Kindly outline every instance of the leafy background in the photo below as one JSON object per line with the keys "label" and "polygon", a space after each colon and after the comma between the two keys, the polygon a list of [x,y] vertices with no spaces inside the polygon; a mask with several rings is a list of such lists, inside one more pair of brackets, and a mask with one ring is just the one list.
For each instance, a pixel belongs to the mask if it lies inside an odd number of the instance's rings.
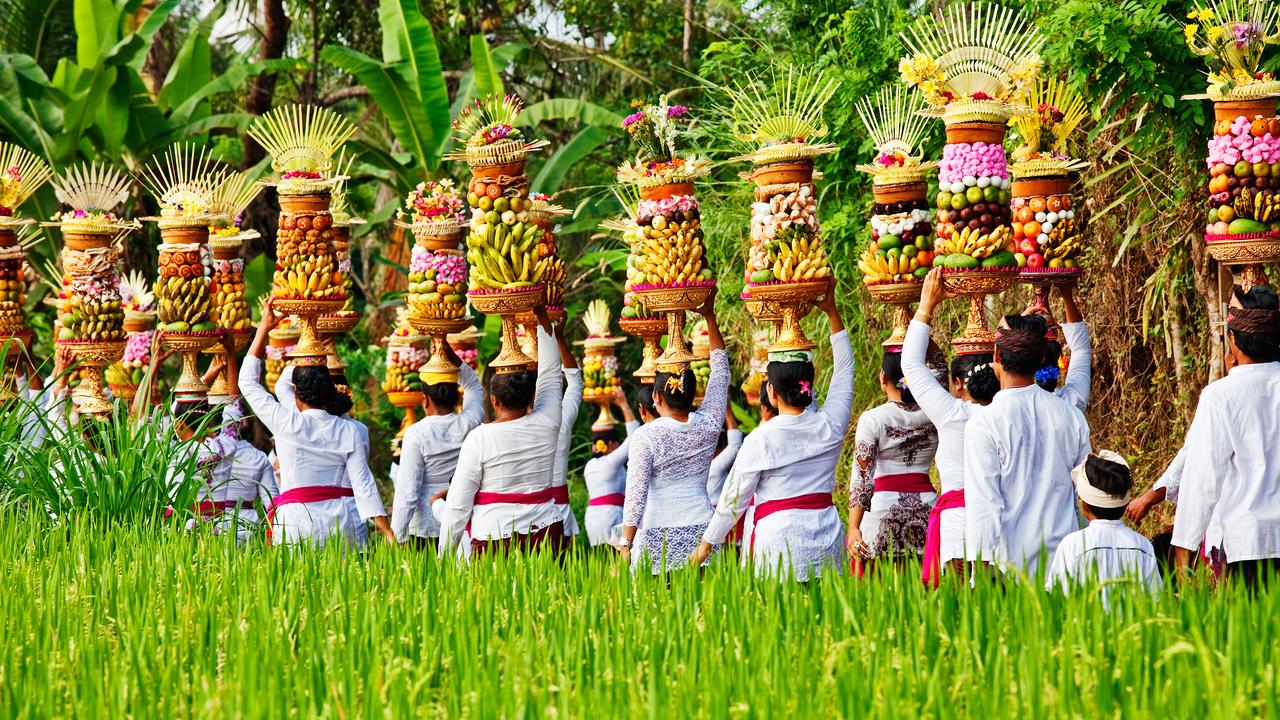
{"label": "leafy background", "polygon": [[[895,80],[900,30],[922,13],[939,11],[947,2],[746,0],[381,0],[376,3],[329,0],[7,0],[0,3],[0,137],[40,152],[57,167],[84,159],[106,159],[134,170],[175,140],[206,142],[229,164],[266,171],[261,149],[242,135],[253,116],[285,102],[304,101],[329,106],[357,121],[354,203],[368,223],[354,246],[358,288],[366,319],[341,345],[358,398],[358,415],[369,423],[380,451],[375,470],[385,473],[397,417],[378,391],[383,355],[379,342],[405,289],[406,239],[388,222],[406,191],[423,178],[466,178],[466,168],[448,161],[450,119],[471,97],[499,90],[523,96],[528,131],[551,141],[551,150],[530,165],[535,186],[575,212],[560,228],[561,249],[573,271],[567,301],[572,316],[598,295],[619,305],[624,249],[596,227],[619,210],[610,191],[613,168],[629,154],[619,121],[631,100],[664,92],[696,111],[693,141],[718,162],[712,178],[701,186],[708,250],[722,283],[720,307],[735,338],[738,374],[745,368],[751,322],[735,299],[748,223],[748,188],[728,159],[739,151],[715,105],[715,86],[746,78],[777,60],[827,70],[841,83],[826,112],[839,152],[822,159],[820,209],[859,363],[858,406],[879,402],[875,370],[888,316],[863,293],[854,267],[870,204],[869,181],[853,168],[871,152],[853,109],[856,100]],[[1093,164],[1080,191],[1090,215],[1089,275],[1081,292],[1096,337],[1094,397],[1089,413],[1096,445],[1114,448],[1133,459],[1141,479],[1152,480],[1176,449],[1201,387],[1221,371],[1219,269],[1202,251],[1199,165],[1211,115],[1207,103],[1179,99],[1204,88],[1201,67],[1183,46],[1180,21],[1190,5],[1182,0],[1024,0],[1017,3],[1050,37],[1043,54],[1047,72],[1065,76],[1090,102],[1083,153]],[[249,252],[251,292],[268,288],[276,207],[269,193],[251,207],[250,219],[265,235]],[[158,240],[152,228],[131,239],[129,265],[151,270]],[[49,315],[45,292],[31,293],[32,311],[47,355]],[[991,309],[1018,309],[1026,291],[1014,291]],[[52,236],[36,250],[39,259],[54,258],[60,241]],[[33,202],[41,216],[55,209],[47,190]],[[134,211],[142,215],[152,201],[137,191]],[[639,350],[627,347],[623,366],[635,367]],[[578,453],[585,452],[586,413],[582,413]],[[481,350],[493,355],[497,337],[490,331]],[[940,331],[956,328],[955,307]]]}

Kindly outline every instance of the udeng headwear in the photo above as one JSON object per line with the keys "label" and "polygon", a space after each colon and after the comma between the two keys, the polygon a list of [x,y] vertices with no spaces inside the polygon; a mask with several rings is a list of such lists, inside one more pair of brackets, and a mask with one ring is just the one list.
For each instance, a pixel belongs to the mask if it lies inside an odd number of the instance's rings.
{"label": "udeng headwear", "polygon": [[779,351],[770,351],[768,355],[769,362],[812,362],[814,355],[812,351],[804,350],[783,350]]}
{"label": "udeng headwear", "polygon": [[997,330],[995,337],[995,344],[1003,350],[1021,354],[1043,352],[1045,345],[1045,336],[1033,332],[1022,330],[1015,330],[1001,325]]}
{"label": "udeng headwear", "polygon": [[1273,309],[1259,308],[1248,308],[1230,307],[1228,311],[1227,327],[1233,331],[1252,334],[1263,334],[1280,333],[1280,313]]}
{"label": "udeng headwear", "polygon": [[[1079,498],[1090,506],[1101,508],[1117,508],[1126,506],[1131,499],[1129,491],[1121,496],[1108,494],[1094,486],[1089,479],[1089,474],[1128,472],[1129,465],[1123,457],[1113,451],[1102,450],[1091,455],[1072,471],[1072,480]],[[1113,467],[1117,465],[1124,469]]]}

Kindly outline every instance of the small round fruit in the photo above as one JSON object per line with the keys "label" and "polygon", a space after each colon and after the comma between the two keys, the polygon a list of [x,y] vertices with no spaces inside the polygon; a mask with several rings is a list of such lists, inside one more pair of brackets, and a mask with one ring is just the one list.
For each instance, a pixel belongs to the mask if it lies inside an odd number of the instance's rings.
{"label": "small round fruit", "polygon": [[1268,177],[1270,174],[1270,165],[1267,163],[1260,162],[1252,164],[1252,171],[1254,176],[1259,178]]}
{"label": "small round fruit", "polygon": [[953,195],[951,201],[951,209],[959,211],[967,206],[967,200],[964,192],[959,192],[954,194]]}
{"label": "small round fruit", "polygon": [[1000,190],[995,187],[989,186],[983,189],[983,197],[986,202],[998,202],[1000,195]]}
{"label": "small round fruit", "polygon": [[976,203],[982,201],[984,198],[982,189],[975,186],[968,188],[965,193],[966,199],[971,203]]}
{"label": "small round fruit", "polygon": [[1248,177],[1252,171],[1253,167],[1251,163],[1243,160],[1237,163],[1236,163],[1233,169],[1233,173],[1235,177],[1240,178]]}
{"label": "small round fruit", "polygon": [[1016,219],[1020,222],[1025,224],[1034,220],[1034,213],[1029,206],[1024,205],[1016,210]]}
{"label": "small round fruit", "polygon": [[1255,137],[1261,137],[1267,134],[1269,130],[1269,120],[1259,117],[1252,121],[1250,128],[1251,134]]}
{"label": "small round fruit", "polygon": [[1216,177],[1226,175],[1229,168],[1225,163],[1219,162],[1214,165],[1210,170],[1210,175]]}
{"label": "small round fruit", "polygon": [[1023,228],[1025,237],[1035,237],[1039,235],[1041,231],[1041,224],[1037,221],[1033,220],[1026,223],[1025,222]]}
{"label": "small round fruit", "polygon": [[1229,223],[1235,219],[1235,212],[1233,206],[1229,205],[1225,205],[1218,208],[1216,214],[1216,219],[1222,222]]}
{"label": "small round fruit", "polygon": [[1046,201],[1044,197],[1038,196],[1030,198],[1029,205],[1033,212],[1038,213],[1043,212],[1046,207]]}
{"label": "small round fruit", "polygon": [[1054,195],[1048,198],[1045,205],[1050,212],[1058,212],[1064,209],[1063,196]]}
{"label": "small round fruit", "polygon": [[1044,268],[1045,262],[1044,257],[1038,253],[1027,255],[1026,260],[1026,267],[1033,270]]}
{"label": "small round fruit", "polygon": [[946,190],[943,190],[938,193],[936,200],[936,206],[939,208],[947,208],[951,207],[952,197],[952,193]]}

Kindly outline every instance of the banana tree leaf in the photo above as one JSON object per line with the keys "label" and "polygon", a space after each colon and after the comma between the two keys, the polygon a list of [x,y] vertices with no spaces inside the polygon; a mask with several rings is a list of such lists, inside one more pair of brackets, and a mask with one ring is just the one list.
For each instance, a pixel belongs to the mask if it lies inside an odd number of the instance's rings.
{"label": "banana tree leaf", "polygon": [[133,86],[131,80],[134,73],[130,67],[120,68],[115,81],[105,96],[105,101],[99,109],[94,121],[101,134],[104,148],[117,148],[121,147],[129,126]]}
{"label": "banana tree leaf", "polygon": [[274,271],[274,262],[263,252],[245,264],[244,271],[245,298],[250,308],[256,307],[260,298],[269,293],[271,289]]}
{"label": "banana tree leaf", "polygon": [[288,70],[296,65],[296,61],[291,58],[261,60],[231,67],[201,87],[192,91],[170,114],[170,118],[176,122],[182,123],[190,119],[197,107],[208,98],[238,89],[244,82],[262,73]]}
{"label": "banana tree leaf", "polygon": [[[162,28],[170,16],[181,4],[181,0],[164,0],[149,12],[141,27],[140,25],[135,34],[140,37],[145,45],[149,48],[154,35]],[[146,60],[146,53],[139,53],[129,61],[129,65],[140,72]]]}
{"label": "banana tree leaf", "polygon": [[540,192],[551,194],[558,192],[565,176],[572,166],[584,158],[609,139],[609,134],[603,129],[596,127],[587,127],[572,137],[569,142],[559,148],[543,166],[530,186]]}
{"label": "banana tree leaf", "polygon": [[97,108],[106,101],[106,97],[114,83],[120,69],[115,67],[96,67],[80,74],[76,82],[76,89],[69,99],[68,110],[64,120],[64,130],[54,141],[54,157],[49,158],[55,165],[65,163],[73,159],[80,141],[92,125]]}
{"label": "banana tree leaf", "polygon": [[215,130],[226,130],[236,134],[245,133],[255,116],[242,112],[233,112],[213,115],[174,127],[164,134],[153,139],[148,145],[151,154],[177,141],[205,134]]}
{"label": "banana tree leaf", "polygon": [[[439,166],[438,149],[449,132],[451,120],[448,92],[438,48],[430,25],[419,9],[416,0],[380,0],[379,17],[384,33],[383,51],[401,59],[393,65],[388,65],[413,89],[419,104],[418,112],[426,121],[416,131],[424,140],[417,144],[426,152],[415,155],[423,165],[432,170]],[[388,33],[396,36],[394,45],[387,38]]]}
{"label": "banana tree leaf", "polygon": [[363,225],[357,227],[353,233],[353,237],[358,238],[376,230],[381,227],[391,219],[399,208],[400,204],[398,199],[394,199],[382,207],[377,209],[366,218],[367,222]]}
{"label": "banana tree leaf", "polygon": [[470,39],[470,50],[475,82],[475,89],[478,96],[483,97],[490,95],[496,95],[505,94],[505,88],[499,73],[499,69],[495,64],[487,42],[482,34],[473,34]]}
{"label": "banana tree leaf", "polygon": [[584,125],[608,129],[621,133],[622,116],[594,103],[570,98],[557,98],[534,103],[525,108],[519,117],[519,126],[530,127],[545,121],[558,120],[577,120]]}
{"label": "banana tree leaf", "polygon": [[187,37],[170,67],[156,102],[162,111],[166,111],[183,101],[197,90],[208,84],[212,79],[212,54],[209,40],[214,25],[224,13],[224,4],[219,2],[197,22]]}
{"label": "banana tree leaf", "polygon": [[120,14],[112,0],[74,0],[73,12],[76,34],[77,56],[76,60],[78,65],[84,68],[95,67],[109,49],[120,40],[119,34]]}
{"label": "banana tree leaf", "polygon": [[426,107],[400,73],[390,66],[349,48],[329,45],[322,50],[321,56],[327,62],[357,77],[369,92],[369,96],[383,113],[393,134],[405,150],[409,151],[419,163],[429,168],[438,166],[438,158]]}
{"label": "banana tree leaf", "polygon": [[51,138],[59,132],[62,126],[62,114],[60,106],[63,96],[52,87],[48,78],[29,55],[0,55],[0,123],[23,146],[49,156]]}

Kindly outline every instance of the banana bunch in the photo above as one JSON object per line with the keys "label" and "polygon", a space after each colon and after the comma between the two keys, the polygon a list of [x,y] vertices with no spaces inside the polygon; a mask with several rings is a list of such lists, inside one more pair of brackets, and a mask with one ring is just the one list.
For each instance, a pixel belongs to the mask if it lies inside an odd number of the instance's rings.
{"label": "banana bunch", "polygon": [[1047,260],[1058,258],[1074,258],[1084,247],[1083,235],[1078,234],[1075,218],[1059,220],[1048,234],[1048,240],[1041,248],[1043,256]]}
{"label": "banana bunch", "polygon": [[898,250],[884,251],[869,247],[858,260],[858,267],[864,276],[864,283],[908,282],[920,279],[915,275],[921,268],[928,269],[919,263],[915,246],[910,245]]}
{"label": "banana bunch", "polygon": [[1232,204],[1234,210],[1237,217],[1246,218],[1256,218],[1255,209],[1255,202],[1254,191],[1250,188],[1242,188],[1239,195],[1235,198]]}
{"label": "banana bunch", "polygon": [[126,339],[123,327],[124,313],[119,300],[86,301],[76,294],[72,294],[65,300],[59,320],[63,326],[58,339],[97,342],[113,342]]}
{"label": "banana bunch", "polygon": [[208,319],[210,307],[209,282],[205,277],[186,278],[177,276],[159,278],[154,286],[158,305],[158,316],[161,323],[165,325],[162,329],[173,332],[182,332],[212,330],[217,328]]}
{"label": "banana bunch", "polygon": [[771,253],[773,261],[772,269],[774,278],[781,282],[798,282],[826,278],[830,275],[825,249],[820,239],[804,233],[796,233],[789,241],[783,240],[775,243]]}
{"label": "banana bunch", "polygon": [[245,289],[243,279],[242,261],[217,261],[219,266],[211,281],[211,317],[219,328],[226,330],[248,330],[251,322],[248,304],[245,298]]}
{"label": "banana bunch", "polygon": [[273,293],[278,297],[286,297],[298,299],[344,299],[344,274],[339,271],[337,258],[332,255],[315,255],[313,256],[295,256],[291,258],[279,260],[273,279],[274,289]]}
{"label": "banana bunch", "polygon": [[[1264,190],[1256,193],[1251,199],[1253,207],[1253,218],[1263,223],[1270,223],[1280,220],[1280,194],[1274,193],[1269,190]],[[1241,191],[1242,198],[1249,189],[1245,189]]]}
{"label": "banana bunch", "polygon": [[712,279],[712,270],[703,263],[705,250],[700,222],[687,220],[680,223],[659,223],[656,218],[654,224],[644,229],[646,238],[643,242],[635,285],[670,285]]}
{"label": "banana bunch", "polygon": [[539,244],[543,231],[535,224],[516,220],[509,224],[504,221],[474,225],[466,241],[466,256],[471,268],[472,281],[483,289],[500,289],[532,286],[549,278],[548,272],[556,259],[554,255],[540,257]]}
{"label": "banana bunch", "polygon": [[8,280],[0,279],[0,331],[11,332],[21,329],[24,325],[23,307],[26,301],[25,292],[25,283],[20,280]]}
{"label": "banana bunch", "polygon": [[946,249],[939,248],[939,254],[963,254],[979,259],[986,258],[997,252],[1006,249],[1013,236],[1011,227],[1002,224],[988,234],[981,234],[978,229],[966,228],[956,233],[950,238],[944,241],[939,240],[939,246],[946,245]]}

